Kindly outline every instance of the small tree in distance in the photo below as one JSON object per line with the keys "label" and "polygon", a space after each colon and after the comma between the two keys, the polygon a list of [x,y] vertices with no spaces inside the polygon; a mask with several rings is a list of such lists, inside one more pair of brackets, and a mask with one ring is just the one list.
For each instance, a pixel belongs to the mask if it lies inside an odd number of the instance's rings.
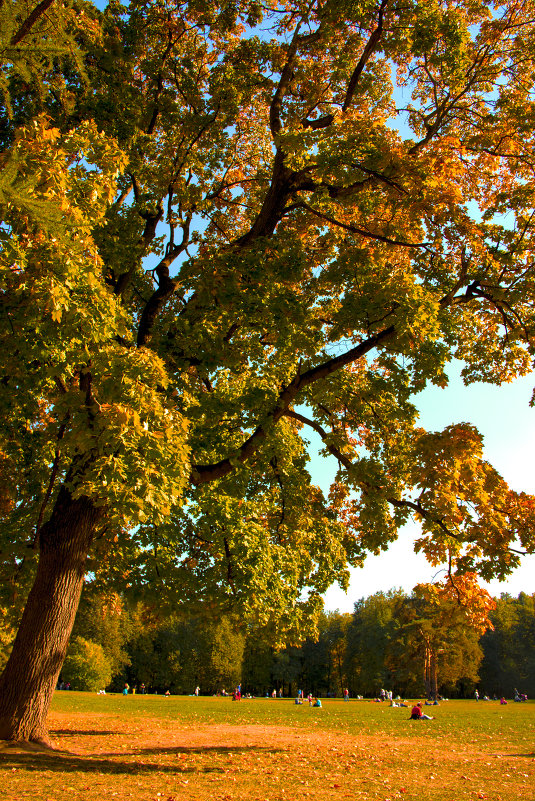
{"label": "small tree in distance", "polygon": [[64,681],[70,683],[72,690],[95,692],[105,688],[110,684],[112,677],[112,672],[110,664],[101,645],[80,637],[74,637],[69,645],[62,671]]}

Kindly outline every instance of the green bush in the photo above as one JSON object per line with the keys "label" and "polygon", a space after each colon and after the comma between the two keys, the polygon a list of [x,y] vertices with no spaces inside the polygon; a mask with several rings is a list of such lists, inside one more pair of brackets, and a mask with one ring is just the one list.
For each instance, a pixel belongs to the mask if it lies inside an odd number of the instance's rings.
{"label": "green bush", "polygon": [[70,643],[62,672],[63,680],[70,683],[73,690],[88,691],[96,691],[107,686],[111,682],[112,672],[110,663],[101,645],[81,637],[75,637]]}

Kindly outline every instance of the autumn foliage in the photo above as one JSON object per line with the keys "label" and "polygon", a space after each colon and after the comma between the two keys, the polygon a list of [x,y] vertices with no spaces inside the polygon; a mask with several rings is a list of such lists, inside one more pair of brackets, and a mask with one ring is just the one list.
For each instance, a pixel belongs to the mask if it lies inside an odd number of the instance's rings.
{"label": "autumn foliage", "polygon": [[[1,303],[0,450],[13,478],[13,499],[2,500],[2,574],[12,596],[36,577],[1,685],[0,736],[37,737],[65,650],[86,571],[99,582],[214,611],[231,608],[271,629],[274,637],[294,634],[321,609],[321,595],[333,581],[347,582],[347,567],[387,545],[411,516],[422,522],[421,547],[431,560],[455,571],[505,576],[534,545],[533,499],[513,492],[484,458],[480,435],[465,423],[435,433],[419,429],[412,397],[430,383],[446,385],[448,361],[461,360],[465,381],[505,382],[531,371],[534,327],[533,217],[534,6],[527,2],[354,0],[239,2],[111,2],[102,12],[86,0],[35,5],[9,0],[1,4],[0,235]],[[329,499],[312,483],[306,431],[315,431],[341,466]],[[11,690],[29,663],[25,697]]]}

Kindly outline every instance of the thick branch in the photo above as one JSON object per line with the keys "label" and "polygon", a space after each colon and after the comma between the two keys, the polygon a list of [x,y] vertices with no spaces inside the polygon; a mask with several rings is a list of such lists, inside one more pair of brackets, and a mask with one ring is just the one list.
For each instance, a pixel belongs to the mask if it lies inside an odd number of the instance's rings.
{"label": "thick branch", "polygon": [[[157,79],[153,111],[147,129],[147,134],[152,135],[154,131],[160,111],[159,102],[164,86],[163,75],[160,69]],[[173,40],[169,33],[168,42],[162,57],[162,69],[165,64],[177,40]],[[183,32],[177,37],[179,39]]]}
{"label": "thick branch", "polygon": [[[159,203],[156,213],[140,213],[145,220],[145,228],[138,242],[142,255],[146,248],[152,241],[156,234],[156,229],[164,214],[163,206]],[[130,268],[118,277],[115,286],[115,294],[119,296],[123,296],[133,276],[137,263],[133,263]],[[134,191],[136,194],[136,185],[134,181]]]}
{"label": "thick branch", "polygon": [[35,535],[32,544],[32,548],[36,549],[43,523],[45,511],[51,497],[59,469],[60,457],[60,447],[59,443],[63,438],[69,417],[68,413],[66,419],[60,426],[57,437],[58,444],[56,448],[54,459],[47,489],[42,503],[40,508],[35,530]]}
{"label": "thick branch", "polygon": [[183,235],[182,242],[171,250],[159,263],[155,271],[159,281],[158,287],[144,307],[141,317],[138,331],[137,344],[139,348],[146,344],[150,336],[155,321],[158,314],[175,290],[177,281],[169,277],[169,267],[182,252],[186,249],[189,238],[189,232],[191,220],[191,215],[183,225]]}
{"label": "thick branch", "polygon": [[22,39],[26,36],[37,21],[48,9],[55,0],[42,0],[42,2],[37,5],[22,24],[18,31],[13,36],[10,41],[10,46],[15,46],[20,43]]}
{"label": "thick branch", "polygon": [[382,0],[379,10],[377,26],[371,35],[366,45],[359,61],[353,72],[349,81],[342,109],[345,113],[350,106],[360,78],[368,60],[374,51],[378,43],[383,31],[384,13],[388,4],[388,0]]}
{"label": "thick branch", "polygon": [[308,385],[325,378],[357,360],[372,350],[395,336],[396,331],[394,326],[390,326],[362,343],[343,354],[308,370],[301,374],[299,371],[289,385],[282,390],[276,404],[266,417],[265,422],[261,423],[251,435],[233,455],[211,465],[199,465],[193,466],[190,479],[192,483],[197,485],[210,482],[222,478],[232,472],[236,467],[249,461],[256,453],[271,427],[279,421],[287,412],[301,390]]}
{"label": "thick branch", "polygon": [[314,130],[322,129],[330,126],[334,119],[334,114],[329,114],[320,118],[313,120],[306,118],[302,120],[302,124],[304,129],[311,128]]}
{"label": "thick branch", "polygon": [[274,138],[279,134],[282,128],[280,114],[284,97],[287,89],[293,76],[293,65],[299,42],[298,32],[300,25],[298,25],[288,49],[287,59],[282,71],[279,83],[272,99],[269,112],[269,119],[271,132]]}
{"label": "thick branch", "polygon": [[294,173],[284,166],[284,154],[278,149],[274,158],[271,182],[263,202],[262,207],[249,231],[237,240],[236,244],[240,247],[246,246],[259,237],[272,235],[281,218],[285,203],[290,193],[290,180]]}

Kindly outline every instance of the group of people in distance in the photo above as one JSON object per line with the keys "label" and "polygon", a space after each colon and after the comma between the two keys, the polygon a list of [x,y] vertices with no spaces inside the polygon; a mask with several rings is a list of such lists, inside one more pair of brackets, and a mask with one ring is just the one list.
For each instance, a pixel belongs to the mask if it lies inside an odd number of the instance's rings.
{"label": "group of people in distance", "polygon": [[[488,701],[492,700],[497,701],[499,700],[500,705],[507,705],[507,701],[504,696],[498,697],[495,693],[491,700],[488,695],[485,695],[481,698],[477,689],[474,692],[474,697],[476,702],[483,701]],[[521,693],[514,687],[514,695],[513,699],[515,703],[527,702],[528,698],[527,694]]]}
{"label": "group of people in distance", "polygon": [[[314,707],[318,708],[322,708],[322,703],[320,698],[312,696],[312,694],[307,695],[308,705]],[[295,705],[303,705],[303,695],[299,695],[295,699]]]}
{"label": "group of people in distance", "polygon": [[[434,720],[433,716],[428,715],[423,712],[423,706],[439,706],[439,700],[445,700],[440,695],[433,699],[429,699],[424,702],[415,702],[411,709],[409,719],[423,721]],[[392,692],[382,689],[377,697],[373,700],[377,703],[389,701],[389,706],[409,708],[410,704],[404,701],[398,695],[394,700]],[[302,705],[306,699],[309,706],[322,708],[322,702],[320,698],[314,696],[310,693],[305,697],[303,690],[299,690],[295,701],[295,705]],[[527,694],[520,693],[514,688],[514,702],[524,702],[528,700]],[[242,689],[240,683],[232,693],[232,699],[239,702],[242,698]],[[491,701],[489,697],[485,695],[481,697],[477,689],[473,693],[476,701]],[[272,698],[282,697],[282,690],[273,690],[271,694]],[[503,696],[499,699],[495,694],[492,700],[498,701],[502,705],[506,705],[507,701]],[[122,692],[123,696],[129,694],[130,690],[129,684],[125,682]],[[349,701],[349,690],[343,689],[343,701]],[[143,694],[147,691],[143,682],[138,691]],[[193,694],[198,697],[200,693],[200,687],[196,686]],[[219,694],[226,696],[228,692],[224,690]],[[97,694],[106,694],[104,690],[99,690]],[[168,689],[163,695],[170,696],[170,692]],[[245,697],[250,698],[254,697],[247,693]],[[363,696],[357,695],[356,699],[360,700]],[[270,697],[270,693],[266,692],[266,697]],[[131,692],[136,693],[136,687]],[[65,689],[70,687],[66,684]]]}

